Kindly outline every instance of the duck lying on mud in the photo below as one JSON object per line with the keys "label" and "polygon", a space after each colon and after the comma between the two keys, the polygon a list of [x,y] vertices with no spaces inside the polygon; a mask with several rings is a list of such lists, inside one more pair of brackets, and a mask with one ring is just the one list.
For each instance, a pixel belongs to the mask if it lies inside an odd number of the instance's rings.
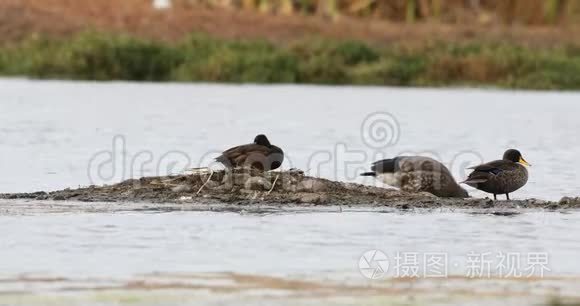
{"label": "duck lying on mud", "polygon": [[258,134],[254,139],[253,143],[237,146],[229,149],[225,151],[219,156],[215,160],[221,163],[228,169],[237,168],[250,168],[262,171],[267,171],[276,169],[280,167],[284,160],[284,153],[282,149],[276,146],[271,144],[266,136],[262,134]]}
{"label": "duck lying on mud", "polygon": [[371,167],[371,172],[362,173],[361,176],[371,176],[381,180],[388,185],[399,188],[404,191],[411,192],[428,192],[439,197],[444,197],[465,198],[469,197],[467,191],[460,187],[455,180],[448,169],[441,163],[431,158],[419,156],[399,156],[391,159],[386,159],[374,162]]}
{"label": "duck lying on mud", "polygon": [[493,194],[495,200],[497,200],[497,194],[505,194],[507,199],[510,201],[509,194],[521,188],[527,183],[528,177],[528,172],[525,166],[531,166],[522,156],[522,155],[517,149],[509,149],[504,154],[502,159],[469,168],[474,170],[463,183],[483,191]]}

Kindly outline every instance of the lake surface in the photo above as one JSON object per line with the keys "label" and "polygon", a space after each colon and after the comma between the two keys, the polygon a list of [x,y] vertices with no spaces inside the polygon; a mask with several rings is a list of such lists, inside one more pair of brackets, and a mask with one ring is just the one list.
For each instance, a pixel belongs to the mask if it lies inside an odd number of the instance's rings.
{"label": "lake surface", "polygon": [[[166,211],[144,207],[131,209],[118,204],[6,201],[0,201],[0,305],[55,305],[68,304],[101,305],[138,304],[142,305],[235,304],[325,305],[331,303],[347,305],[439,305],[492,304],[535,305],[555,295],[580,299],[580,238],[580,212],[528,212],[505,217],[465,211],[410,211],[326,208],[262,213],[198,212],[183,207]],[[556,200],[565,195],[577,196],[580,165],[575,162],[580,151],[579,93],[516,92],[456,89],[452,90],[292,86],[244,86],[59,82],[4,80],[0,82],[0,192],[28,192],[115,182],[133,177],[181,172],[189,167],[214,166],[211,159],[230,146],[251,142],[256,133],[264,133],[287,153],[284,169],[295,167],[307,170],[309,174],[334,179],[374,184],[357,176],[375,159],[403,154],[426,154],[443,160],[460,180],[466,176],[465,167],[500,157],[507,147],[519,148],[532,165],[529,183],[511,197]],[[368,251],[383,253],[387,258],[375,257],[369,269],[385,268],[385,275],[369,280],[364,263]],[[430,256],[444,256],[444,265],[438,266],[446,277],[427,276]],[[486,196],[469,188],[473,196]]]}

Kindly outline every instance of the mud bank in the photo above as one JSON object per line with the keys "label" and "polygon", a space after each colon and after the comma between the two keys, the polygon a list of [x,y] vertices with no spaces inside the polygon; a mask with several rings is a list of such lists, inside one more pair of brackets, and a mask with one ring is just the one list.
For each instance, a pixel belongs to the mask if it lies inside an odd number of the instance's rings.
{"label": "mud bank", "polygon": [[47,192],[0,194],[0,199],[7,199],[92,202],[138,202],[163,204],[192,203],[211,206],[221,205],[254,208],[258,205],[266,205],[271,207],[342,206],[386,207],[402,209],[421,208],[509,209],[565,209],[580,208],[580,198],[564,198],[558,202],[545,201],[535,199],[504,201],[494,201],[488,198],[482,199],[449,199],[439,198],[427,193],[408,193],[397,190],[351,183],[340,182],[307,176],[300,170],[263,173],[240,169],[232,172],[202,170],[185,175],[158,177],[148,177],[127,180],[114,185],[96,186]]}

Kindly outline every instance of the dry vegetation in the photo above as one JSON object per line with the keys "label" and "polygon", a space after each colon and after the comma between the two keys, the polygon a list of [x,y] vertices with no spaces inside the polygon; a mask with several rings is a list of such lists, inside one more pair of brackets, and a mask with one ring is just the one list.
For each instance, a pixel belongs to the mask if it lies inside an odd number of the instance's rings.
{"label": "dry vegetation", "polygon": [[[418,23],[412,25],[396,22],[401,20],[407,1],[362,1],[370,3],[370,8],[358,10],[345,9],[339,18],[328,19],[297,9],[295,14],[273,14],[260,13],[250,8],[242,9],[224,9],[224,3],[241,3],[246,1],[174,0],[174,8],[167,10],[153,9],[151,0],[102,0],[96,1],[76,0],[1,0],[0,5],[0,35],[3,43],[19,41],[34,33],[50,36],[62,37],[88,29],[129,33],[141,37],[177,41],[192,32],[202,32],[220,38],[261,38],[277,42],[286,42],[313,36],[337,39],[350,39],[376,43],[393,43],[411,45],[420,45],[433,40],[457,42],[466,40],[489,41],[509,41],[528,45],[543,46],[556,44],[580,43],[580,37],[574,33],[579,29],[566,12],[574,12],[572,5],[575,1],[560,1],[570,9],[560,10],[559,26],[526,26],[527,23],[544,24],[542,17],[532,18],[532,16],[544,16],[543,9],[538,3],[550,2],[541,0],[497,1],[417,1],[416,11]],[[440,7],[440,18],[426,17],[435,10],[431,7],[437,2],[449,5]],[[480,3],[477,8],[470,8],[466,3]],[[390,3],[389,9],[384,8],[380,3]],[[504,9],[502,3],[514,3]],[[310,1],[294,1],[306,4]],[[337,1],[343,4],[350,1]],[[312,10],[315,6],[306,6]]]}
{"label": "dry vegetation", "polygon": [[97,1],[63,0],[1,0],[0,8],[0,74],[52,78],[111,80],[195,81],[277,83],[356,84],[415,86],[476,85],[544,89],[580,89],[580,37],[576,33],[580,28],[574,21],[578,9],[574,1],[507,0],[503,1],[435,1],[406,0],[388,1],[335,1],[332,7],[318,5],[329,1],[291,1],[289,6],[280,1],[206,0],[174,0],[172,9],[158,10],[152,7],[152,0],[101,0]]}
{"label": "dry vegetation", "polygon": [[580,2],[573,0],[298,0],[172,0],[175,5],[184,6],[193,4],[216,8],[233,9],[241,9],[269,14],[292,15],[316,15],[337,18],[344,16],[360,17],[368,19],[378,19],[410,23],[426,21],[433,21],[447,23],[472,23],[489,24],[494,23],[513,24],[517,23],[526,24],[554,24],[575,23],[580,16]]}

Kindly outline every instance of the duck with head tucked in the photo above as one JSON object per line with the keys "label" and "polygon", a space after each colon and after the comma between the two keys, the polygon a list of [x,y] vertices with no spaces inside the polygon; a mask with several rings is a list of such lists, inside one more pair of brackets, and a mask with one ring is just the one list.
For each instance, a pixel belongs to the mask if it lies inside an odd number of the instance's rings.
{"label": "duck with head tucked", "polygon": [[237,146],[225,151],[215,159],[229,169],[236,168],[250,168],[262,171],[267,171],[277,169],[282,165],[284,158],[284,153],[282,149],[276,146],[271,144],[266,136],[262,134],[258,134],[254,139],[253,143]]}
{"label": "duck with head tucked", "polygon": [[502,160],[497,160],[477,166],[469,168],[474,170],[463,183],[485,192],[492,193],[496,201],[498,194],[505,194],[507,199],[510,200],[509,194],[523,187],[528,182],[528,172],[525,166],[531,166],[522,156],[522,155],[517,149],[509,149],[504,154]]}
{"label": "duck with head tucked", "polygon": [[408,192],[428,192],[439,197],[446,197],[465,198],[469,197],[468,193],[462,188],[457,183],[448,169],[441,163],[429,157],[417,156],[399,156],[394,158],[381,160],[372,164],[371,172],[362,173],[361,176],[371,176],[381,180],[385,183],[392,186]]}

